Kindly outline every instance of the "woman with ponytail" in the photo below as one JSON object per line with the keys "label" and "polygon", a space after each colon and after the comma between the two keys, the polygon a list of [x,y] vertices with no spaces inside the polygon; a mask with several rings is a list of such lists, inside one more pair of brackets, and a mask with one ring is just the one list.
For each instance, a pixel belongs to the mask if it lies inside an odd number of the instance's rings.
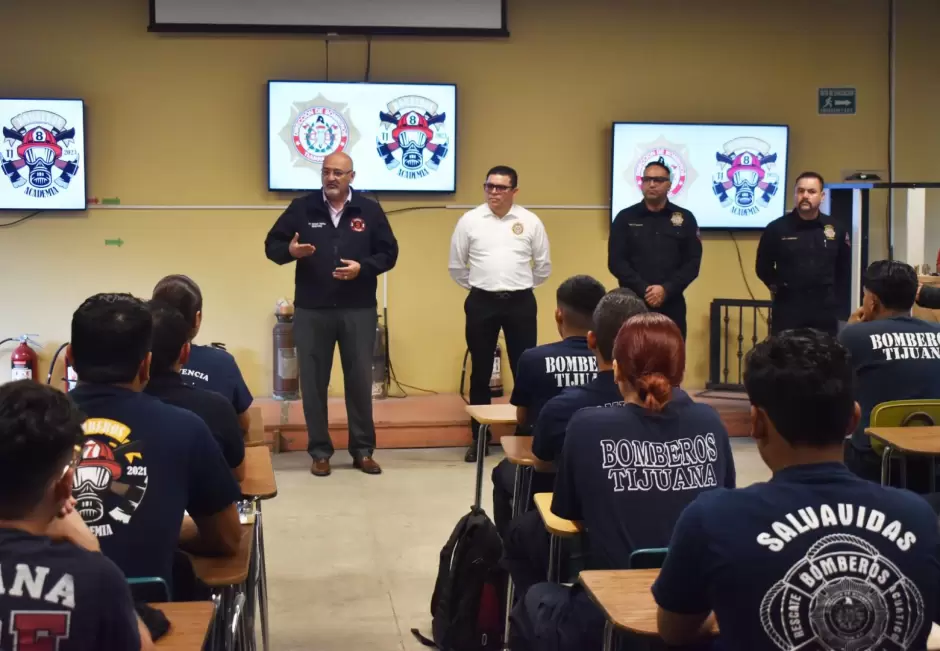
{"label": "woman with ponytail", "polygon": [[[675,524],[683,509],[701,493],[720,487],[735,488],[735,470],[727,431],[713,407],[694,402],[679,387],[685,371],[685,346],[679,329],[671,319],[655,312],[633,316],[620,329],[614,343],[614,376],[624,400],[620,406],[580,409],[569,422],[554,488],[552,510],[557,516],[582,523],[586,569],[629,569],[631,552],[642,549],[667,547]],[[600,647],[605,618],[579,586],[540,583],[530,588],[514,613],[517,635],[525,641],[519,648],[568,650]]]}

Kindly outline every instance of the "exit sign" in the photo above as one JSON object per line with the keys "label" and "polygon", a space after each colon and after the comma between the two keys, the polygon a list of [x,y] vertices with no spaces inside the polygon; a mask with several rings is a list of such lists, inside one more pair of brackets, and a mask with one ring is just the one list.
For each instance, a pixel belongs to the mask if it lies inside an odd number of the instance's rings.
{"label": "exit sign", "polygon": [[819,88],[818,95],[818,111],[819,115],[835,114],[852,115],[856,114],[857,106],[857,88]]}

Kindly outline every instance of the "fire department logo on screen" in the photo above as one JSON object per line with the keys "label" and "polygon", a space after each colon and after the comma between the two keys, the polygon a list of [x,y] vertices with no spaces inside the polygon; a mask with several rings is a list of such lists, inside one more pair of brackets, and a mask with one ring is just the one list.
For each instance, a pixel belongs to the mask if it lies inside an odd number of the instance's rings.
{"label": "fire department logo on screen", "polygon": [[638,144],[631,171],[627,173],[627,178],[640,189],[642,188],[642,179],[646,165],[661,158],[669,168],[672,184],[669,193],[669,199],[676,199],[697,177],[697,173],[690,165],[688,151],[686,145],[676,144],[661,138],[655,142]]}
{"label": "fire department logo on screen", "polygon": [[321,95],[308,102],[299,102],[292,105],[290,121],[281,132],[281,136],[289,146],[294,165],[314,164],[319,167],[329,154],[351,150],[359,136],[350,118],[348,105],[331,102]]}
{"label": "fire department logo on screen", "polygon": [[68,189],[72,180],[79,168],[79,150],[75,146],[76,130],[69,126],[66,119],[55,113],[43,110],[30,110],[14,116],[8,125],[3,126],[3,146],[0,152],[0,168],[14,188],[20,189],[28,196],[40,199],[54,196]]}
{"label": "fire department logo on screen", "polygon": [[387,103],[387,111],[380,111],[380,132],[377,138],[377,152],[389,170],[395,170],[400,178],[407,179],[422,178],[437,170],[442,160],[448,153],[449,139],[445,129],[446,113],[438,113],[438,105],[430,99],[420,96],[412,95],[397,98]]}
{"label": "fire department logo on screen", "polygon": [[725,143],[722,150],[716,153],[718,168],[713,180],[713,190],[721,205],[729,209],[734,214],[740,216],[753,216],[766,207],[779,189],[779,176],[775,173],[777,154],[771,151],[771,146],[761,139],[750,137],[740,137]]}

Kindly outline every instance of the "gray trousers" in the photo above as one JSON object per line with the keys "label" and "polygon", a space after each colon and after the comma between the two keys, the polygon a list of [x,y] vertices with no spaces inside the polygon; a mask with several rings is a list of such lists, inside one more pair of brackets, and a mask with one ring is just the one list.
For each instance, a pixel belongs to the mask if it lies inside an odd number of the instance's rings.
{"label": "gray trousers", "polygon": [[334,451],[328,428],[327,398],[335,347],[338,342],[344,377],[345,399],[348,417],[349,451],[354,458],[372,455],[376,442],[372,410],[372,359],[377,321],[376,308],[352,309],[306,309],[296,308],[294,319],[294,336],[298,354],[302,401],[308,433],[308,452],[313,459],[330,459]]}

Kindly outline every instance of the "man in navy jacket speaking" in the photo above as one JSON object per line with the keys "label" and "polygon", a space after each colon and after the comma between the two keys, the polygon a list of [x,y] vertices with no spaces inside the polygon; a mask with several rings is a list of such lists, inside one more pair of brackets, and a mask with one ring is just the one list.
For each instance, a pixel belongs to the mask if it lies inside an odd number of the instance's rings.
{"label": "man in navy jacket speaking", "polygon": [[335,346],[339,344],[349,425],[349,449],[356,467],[368,474],[379,474],[382,470],[372,457],[376,442],[371,399],[371,363],[377,322],[376,303],[377,276],[395,267],[398,255],[398,245],[385,214],[379,204],[353,191],[350,186],[355,177],[352,158],[338,151],[324,159],[321,171],[323,189],[294,200],[268,233],[265,242],[266,257],[279,264],[295,263],[295,302],[294,335],[298,353],[301,390],[308,435],[308,452],[312,458],[311,473],[317,476],[330,475],[330,459],[334,451],[328,429],[327,395]]}

